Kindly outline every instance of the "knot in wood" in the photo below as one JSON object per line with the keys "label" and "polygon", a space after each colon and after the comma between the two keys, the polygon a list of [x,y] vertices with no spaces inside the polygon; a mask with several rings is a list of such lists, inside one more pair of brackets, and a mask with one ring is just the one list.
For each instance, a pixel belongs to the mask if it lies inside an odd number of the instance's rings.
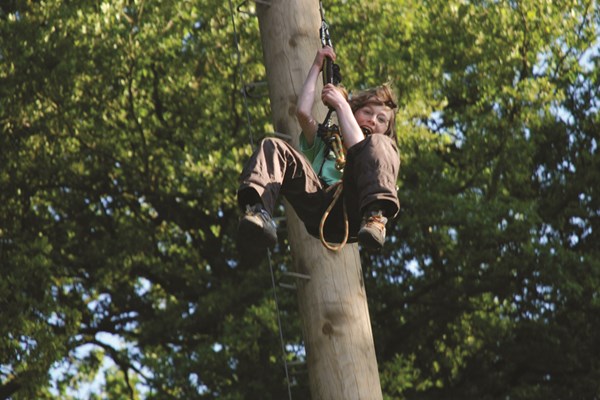
{"label": "knot in wood", "polygon": [[325,322],[323,325],[322,330],[323,334],[328,335],[328,336],[332,335],[334,331],[333,327],[330,322]]}

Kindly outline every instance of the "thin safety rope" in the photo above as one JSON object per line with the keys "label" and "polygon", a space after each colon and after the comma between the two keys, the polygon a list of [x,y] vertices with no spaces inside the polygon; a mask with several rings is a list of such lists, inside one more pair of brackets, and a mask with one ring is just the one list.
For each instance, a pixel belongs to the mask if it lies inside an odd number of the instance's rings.
{"label": "thin safety rope", "polygon": [[[276,286],[274,271],[272,264],[270,250],[267,249],[268,260],[271,277],[274,298],[278,325],[282,356],[285,372],[288,394],[289,400],[292,400],[291,388],[291,384],[286,356],[285,343],[283,333]],[[243,77],[241,69],[241,56],[239,48],[239,44],[235,22],[232,1],[229,0],[229,4],[234,34],[237,62],[237,68],[239,73],[240,83],[243,84]],[[247,128],[251,146],[254,148],[254,142],[251,130],[251,121],[247,99],[245,90],[242,90],[244,102],[244,106],[247,122]]]}
{"label": "thin safety rope", "polygon": [[277,317],[281,347],[287,384],[288,394],[290,400],[292,400],[291,387],[291,383],[289,378],[288,363],[287,365],[285,345],[283,334],[279,307],[278,302],[278,297],[277,295],[275,278],[271,260],[271,253],[269,249],[267,249],[267,252],[271,277]]}
{"label": "thin safety rope", "polygon": [[[243,87],[243,77],[241,65],[241,54],[239,48],[239,43],[235,21],[233,7],[232,2],[233,1],[229,0],[229,6],[233,29],[235,46],[236,52],[236,57],[237,61],[236,68],[238,72],[240,83]],[[252,148],[254,148],[254,142],[252,133],[251,128],[251,120],[249,112],[249,108],[247,102],[246,90],[242,87],[241,91],[243,95],[244,104],[244,108],[247,122],[247,129],[250,142]]]}

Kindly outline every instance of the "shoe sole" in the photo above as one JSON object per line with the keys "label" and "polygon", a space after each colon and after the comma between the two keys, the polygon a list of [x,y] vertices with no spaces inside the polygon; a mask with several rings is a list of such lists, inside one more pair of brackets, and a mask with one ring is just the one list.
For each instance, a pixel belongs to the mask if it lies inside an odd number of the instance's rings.
{"label": "shoe sole", "polygon": [[240,256],[240,260],[241,264],[251,267],[257,266],[265,258],[267,248],[273,249],[276,243],[265,235],[263,228],[250,220],[246,219],[242,219],[239,224],[238,229],[238,241],[237,245]]}
{"label": "shoe sole", "polygon": [[383,245],[374,239],[373,235],[372,235],[365,231],[359,231],[358,236],[358,241],[361,246],[366,250],[371,251],[380,251],[383,247]]}
{"label": "shoe sole", "polygon": [[274,239],[269,238],[265,233],[263,227],[249,219],[242,219],[239,224],[238,231],[238,237],[244,241],[252,244],[257,247],[267,247],[272,249],[276,243],[276,238]]}

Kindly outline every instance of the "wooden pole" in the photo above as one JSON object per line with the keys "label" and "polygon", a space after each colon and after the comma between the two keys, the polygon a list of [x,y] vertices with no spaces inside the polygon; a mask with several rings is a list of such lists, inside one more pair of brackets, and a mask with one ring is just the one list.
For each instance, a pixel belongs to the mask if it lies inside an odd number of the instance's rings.
{"label": "wooden pole", "polygon": [[[382,395],[358,248],[357,244],[349,244],[338,254],[325,249],[319,241],[308,234],[291,207],[286,203],[287,224],[294,271],[309,276],[311,280],[297,279],[298,299],[306,348],[310,390],[313,400],[381,400]],[[316,52],[320,45],[319,35],[320,17],[318,0],[261,0],[256,3],[271,104],[273,125],[277,132],[292,135],[293,145],[297,148],[300,129],[295,116],[296,101]],[[323,120],[327,111],[320,100],[320,89],[314,110]]]}

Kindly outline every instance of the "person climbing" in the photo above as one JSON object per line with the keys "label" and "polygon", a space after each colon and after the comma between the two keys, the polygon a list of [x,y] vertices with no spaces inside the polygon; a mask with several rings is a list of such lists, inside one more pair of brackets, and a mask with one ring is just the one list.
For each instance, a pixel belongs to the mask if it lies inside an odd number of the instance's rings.
{"label": "person climbing", "polygon": [[[341,172],[328,140],[324,139],[320,125],[312,114],[318,79],[326,59],[335,61],[336,55],[332,47],[326,46],[318,50],[304,83],[297,102],[296,115],[302,130],[300,138],[300,152],[281,139],[269,137],[262,140],[241,172],[237,196],[242,215],[238,227],[238,245],[241,257],[253,265],[261,259],[267,248],[273,248],[277,241],[276,225],[272,217],[279,195],[285,197],[307,229],[308,233],[327,243],[357,242],[367,251],[378,251],[384,246],[387,220],[397,215],[400,206],[396,190],[400,161],[395,130],[396,103],[393,92],[387,84],[358,92],[348,99],[344,89],[329,83],[324,86],[321,93],[322,102],[336,113],[345,156],[345,164]],[[337,191],[341,199],[331,206]],[[322,216],[328,212],[326,222]]]}

